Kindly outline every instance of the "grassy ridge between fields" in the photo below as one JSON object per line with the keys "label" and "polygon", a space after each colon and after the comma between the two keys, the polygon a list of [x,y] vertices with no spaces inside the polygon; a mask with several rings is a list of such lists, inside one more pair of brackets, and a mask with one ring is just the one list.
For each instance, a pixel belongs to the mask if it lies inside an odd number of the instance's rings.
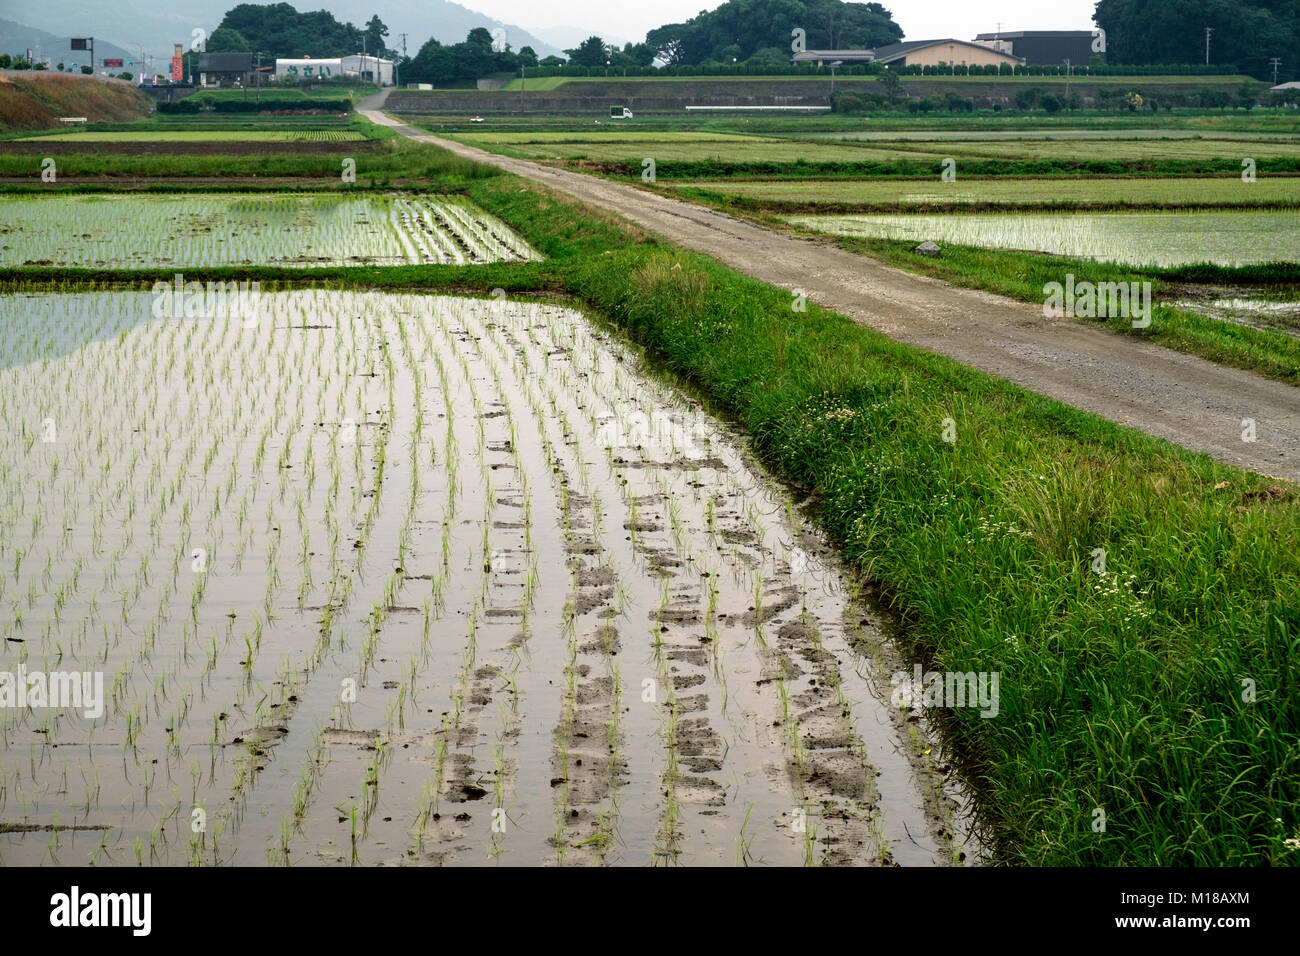
{"label": "grassy ridge between fields", "polygon": [[[738,275],[703,256],[667,249],[577,205],[502,178],[473,184],[470,194],[548,254],[575,294],[595,306],[734,417],[778,474],[821,497],[821,519],[852,565],[875,581],[906,624],[902,640],[928,668],[1001,673],[1001,712],[993,720],[956,708],[947,721],[966,754],[968,776],[997,829],[1001,860],[1034,864],[1230,864],[1300,862],[1300,851],[1286,843],[1300,832],[1300,514],[1296,489],[1212,461],[884,337],[818,307],[794,315],[788,293]],[[1097,548],[1106,551],[1105,575],[1092,570]],[[944,419],[953,419],[957,441],[943,441]]]}
{"label": "grassy ridge between fields", "polygon": [[[465,182],[468,195],[521,232],[548,260],[523,266],[185,271],[188,280],[242,275],[364,287],[572,294],[606,316],[746,430],[755,449],[778,475],[818,496],[820,519],[849,564],[867,576],[902,620],[901,646],[927,669],[1000,673],[1000,711],[992,720],[964,708],[942,712],[1003,863],[1073,865],[1300,863],[1300,795],[1300,497],[1294,487],[1214,462],[887,338],[817,307],[793,314],[789,294],[726,269],[705,256],[675,250],[621,221],[506,174]],[[136,274],[23,268],[6,282],[128,280]],[[1105,575],[1094,572],[1095,549],[1105,549]],[[957,441],[943,440],[948,418]]]}

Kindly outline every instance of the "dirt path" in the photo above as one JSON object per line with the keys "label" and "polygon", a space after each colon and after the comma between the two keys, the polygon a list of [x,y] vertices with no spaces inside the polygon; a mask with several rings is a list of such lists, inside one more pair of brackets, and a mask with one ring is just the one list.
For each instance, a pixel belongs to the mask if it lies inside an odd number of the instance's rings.
{"label": "dirt path", "polygon": [[[377,111],[383,101],[376,98],[363,104],[362,115],[407,136],[523,176],[612,211],[680,245],[707,254],[733,268],[779,287],[804,290],[810,299],[891,337],[950,357],[1050,397],[1230,463],[1268,475],[1300,482],[1300,390],[1092,326],[1043,318],[1040,308],[896,270],[824,243],[795,238],[710,210],[602,179],[498,155],[417,131]],[[1255,422],[1255,442],[1243,441],[1244,419]]]}

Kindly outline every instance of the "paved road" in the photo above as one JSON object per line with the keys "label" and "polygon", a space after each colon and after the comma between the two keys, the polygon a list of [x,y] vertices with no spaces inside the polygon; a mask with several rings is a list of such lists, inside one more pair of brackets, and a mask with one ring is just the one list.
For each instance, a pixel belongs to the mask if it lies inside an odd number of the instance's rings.
{"label": "paved road", "polygon": [[[705,253],[737,270],[779,287],[804,290],[809,299],[896,339],[943,354],[1034,391],[1230,463],[1268,475],[1300,482],[1300,390],[1102,329],[1067,320],[1047,320],[1036,307],[897,270],[825,243],[787,236],[725,214],[599,178],[496,155],[419,131],[379,112],[382,97],[361,104],[364,115],[407,136],[504,169],[613,212],[681,246]],[[1255,422],[1255,442],[1243,441],[1244,419]]]}

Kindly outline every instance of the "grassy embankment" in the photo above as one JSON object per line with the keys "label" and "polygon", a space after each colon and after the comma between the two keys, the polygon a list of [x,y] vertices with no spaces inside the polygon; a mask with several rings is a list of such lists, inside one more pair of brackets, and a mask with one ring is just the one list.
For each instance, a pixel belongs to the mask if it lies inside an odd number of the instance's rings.
{"label": "grassy embankment", "polygon": [[[1295,488],[1231,468],[1029,393],[946,359],[896,343],[816,306],[793,314],[789,294],[737,274],[700,255],[676,251],[605,216],[510,177],[487,172],[443,185],[461,190],[519,230],[548,261],[522,266],[264,270],[187,270],[186,278],[279,277],[299,283],[439,290],[567,293],[608,317],[740,425],[777,474],[818,496],[820,521],[904,623],[899,641],[929,669],[999,672],[1002,708],[994,720],[960,709],[943,713],[1004,861],[1038,864],[1247,864],[1296,862],[1300,823],[1300,692],[1294,664],[1300,643],[1300,505]],[[7,287],[34,282],[151,282],[154,274],[27,269],[14,271]],[[1106,551],[1105,575],[1092,570],[1098,548]],[[957,441],[942,438],[949,418]]]}
{"label": "grassy embankment", "polygon": [[152,102],[132,84],[120,81],[105,81],[94,78],[39,71],[21,75],[10,73],[0,77],[0,132],[56,128],[60,126],[59,117],[84,117],[91,122],[126,122],[141,119],[152,110]]}

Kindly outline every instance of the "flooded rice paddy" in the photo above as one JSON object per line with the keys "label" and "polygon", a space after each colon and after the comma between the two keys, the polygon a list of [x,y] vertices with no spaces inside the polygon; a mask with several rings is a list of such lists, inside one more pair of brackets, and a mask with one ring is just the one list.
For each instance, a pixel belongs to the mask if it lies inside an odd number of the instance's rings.
{"label": "flooded rice paddy", "polygon": [[537,255],[512,229],[465,199],[447,196],[349,196],[318,194],[177,195],[0,197],[0,266],[32,265],[111,268],[204,267],[247,265],[332,266],[355,265],[459,264],[536,259]]}
{"label": "flooded rice paddy", "polygon": [[1093,213],[1008,213],[943,215],[907,214],[795,216],[788,221],[804,227],[831,234],[934,242],[1040,252],[1139,266],[1169,267],[1199,263],[1235,266],[1278,261],[1297,261],[1300,255],[1300,212],[1288,211],[1176,211]]}
{"label": "flooded rice paddy", "polygon": [[0,674],[75,673],[102,680],[102,700],[0,706],[0,862],[106,865],[597,864],[947,864],[977,855],[964,830],[965,798],[947,782],[947,759],[916,716],[889,705],[889,673],[906,669],[874,608],[854,597],[787,490],[765,477],[727,427],[651,371],[620,340],[567,307],[503,301],[308,290],[261,295],[258,321],[154,319],[146,292],[3,297],[0,327],[0,462]]}

